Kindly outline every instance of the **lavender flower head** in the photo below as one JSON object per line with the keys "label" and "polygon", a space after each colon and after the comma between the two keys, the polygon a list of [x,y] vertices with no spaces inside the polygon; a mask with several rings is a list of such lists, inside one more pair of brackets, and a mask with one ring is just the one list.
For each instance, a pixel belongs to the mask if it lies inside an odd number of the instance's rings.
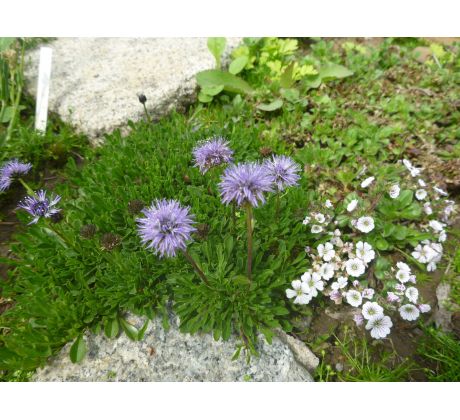
{"label": "lavender flower head", "polygon": [[233,151],[229,148],[228,143],[224,138],[216,137],[199,143],[192,152],[194,157],[195,166],[199,167],[201,173],[204,174],[212,167],[231,162],[232,160]]}
{"label": "lavender flower head", "polygon": [[57,203],[61,200],[61,196],[57,195],[50,194],[50,198],[47,198],[46,194],[48,194],[43,190],[39,190],[35,196],[27,196],[23,201],[19,202],[18,207],[24,209],[31,215],[35,217],[29,224],[33,224],[38,222],[41,217],[48,218],[56,214],[61,210],[55,207]]}
{"label": "lavender flower head", "polygon": [[155,200],[152,205],[143,211],[146,217],[137,219],[139,234],[143,243],[147,249],[152,248],[155,254],[161,257],[175,257],[178,250],[185,250],[187,241],[191,240],[191,233],[196,230],[192,225],[194,222],[193,215],[189,215],[189,207],[180,207],[180,203],[175,200]]}
{"label": "lavender flower head", "polygon": [[226,169],[219,184],[222,200],[224,204],[228,204],[233,201],[240,206],[248,203],[255,207],[265,202],[264,192],[272,192],[272,179],[264,166],[256,163],[241,163],[232,166]]}
{"label": "lavender flower head", "polygon": [[14,176],[20,175],[24,175],[28,173],[33,166],[29,163],[21,163],[18,159],[14,159],[5,163],[0,169],[0,191],[6,191],[10,186],[13,181]]}
{"label": "lavender flower head", "polygon": [[299,165],[289,157],[285,156],[272,156],[272,158],[265,161],[264,164],[268,172],[272,179],[272,182],[276,190],[280,192],[288,187],[297,185],[300,178],[299,174],[300,170],[300,165]]}

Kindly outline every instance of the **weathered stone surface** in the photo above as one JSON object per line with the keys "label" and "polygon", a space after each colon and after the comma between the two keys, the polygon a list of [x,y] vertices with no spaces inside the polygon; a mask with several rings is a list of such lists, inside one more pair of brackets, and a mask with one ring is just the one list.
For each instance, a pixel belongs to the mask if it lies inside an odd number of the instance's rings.
{"label": "weathered stone surface", "polygon": [[[70,123],[79,131],[94,139],[119,127],[123,127],[129,119],[134,121],[143,117],[143,108],[138,100],[137,93],[144,93],[148,99],[146,105],[153,118],[159,118],[175,108],[188,103],[194,99],[196,86],[195,73],[215,66],[214,58],[208,50],[206,38],[59,38],[47,45],[53,49],[53,59],[50,94],[50,110],[57,113],[64,120]],[[39,54],[38,49],[29,54],[25,73],[28,90],[35,96]],[[236,38],[228,38],[226,54],[241,41]]]}
{"label": "weathered stone surface", "polygon": [[[192,335],[179,333],[177,319],[171,316],[171,330],[165,331],[161,325],[161,320],[157,319],[151,322],[142,341],[136,342],[131,341],[123,334],[117,339],[109,340],[102,334],[97,336],[87,333],[86,338],[88,353],[85,359],[79,364],[72,364],[69,357],[70,344],[64,347],[59,355],[54,358],[45,368],[39,369],[34,378],[35,381],[246,381],[312,381],[312,377],[303,366],[298,363],[288,346],[275,336],[272,345],[267,344],[261,336],[259,343],[260,358],[252,357],[250,364],[246,364],[243,352],[238,360],[231,361],[238,340],[232,336],[227,342],[220,340],[216,342],[210,334]],[[132,316],[129,321],[140,328],[144,319]]]}
{"label": "weathered stone surface", "polygon": [[284,342],[290,348],[293,353],[296,360],[309,371],[313,373],[319,364],[319,360],[317,356],[308,348],[306,344],[294,337],[287,334],[283,330],[278,330],[277,333],[283,343]]}
{"label": "weathered stone surface", "polygon": [[436,290],[436,294],[438,305],[434,311],[434,318],[436,326],[441,329],[445,332],[452,332],[452,312],[445,306],[448,302],[451,289],[450,285],[447,283],[440,283]]}

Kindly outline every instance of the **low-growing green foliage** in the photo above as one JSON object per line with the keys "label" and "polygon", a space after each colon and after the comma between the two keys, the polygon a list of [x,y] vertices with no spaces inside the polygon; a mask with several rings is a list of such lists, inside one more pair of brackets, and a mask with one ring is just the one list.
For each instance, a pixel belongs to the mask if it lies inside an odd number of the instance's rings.
{"label": "low-growing green foliage", "polygon": [[433,364],[433,368],[425,368],[426,375],[430,381],[439,381],[458,382],[460,379],[460,342],[457,337],[451,334],[447,334],[433,327],[424,329],[424,335],[418,349],[418,354],[423,358]]}

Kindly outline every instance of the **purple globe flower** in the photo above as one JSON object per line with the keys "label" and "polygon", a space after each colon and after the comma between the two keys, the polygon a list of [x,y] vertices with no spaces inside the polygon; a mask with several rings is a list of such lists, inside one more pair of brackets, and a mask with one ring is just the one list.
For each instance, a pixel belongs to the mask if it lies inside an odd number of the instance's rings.
{"label": "purple globe flower", "polygon": [[288,187],[297,185],[300,178],[299,173],[301,169],[299,165],[289,157],[285,156],[274,156],[270,159],[267,159],[264,164],[272,180],[273,185],[277,191],[282,191]]}
{"label": "purple globe flower", "polygon": [[138,229],[142,242],[148,249],[152,248],[155,254],[161,256],[174,257],[178,250],[185,250],[187,241],[191,240],[191,233],[196,230],[192,225],[194,222],[193,215],[189,215],[189,207],[181,207],[179,202],[175,200],[163,200],[155,200],[152,205],[143,211],[146,217],[137,219],[138,225]]}
{"label": "purple globe flower", "polygon": [[14,159],[5,163],[0,169],[0,191],[6,191],[10,186],[13,181],[14,176],[27,174],[33,166],[29,163],[21,163],[18,159]]}
{"label": "purple globe flower", "polygon": [[224,138],[216,137],[199,143],[192,152],[194,157],[195,166],[199,168],[201,173],[204,174],[212,167],[231,162],[232,158],[233,152],[228,146],[228,143]]}
{"label": "purple globe flower", "polygon": [[272,180],[265,167],[265,166],[255,163],[241,163],[232,166],[226,169],[219,185],[221,191],[221,195],[223,203],[228,204],[233,201],[240,206],[249,203],[255,208],[261,203],[265,202],[264,193],[273,191],[272,186]]}
{"label": "purple globe flower", "polygon": [[57,203],[61,200],[61,196],[57,195],[50,194],[50,198],[47,198],[46,194],[48,194],[43,190],[39,190],[36,194],[36,196],[27,196],[23,201],[19,202],[18,207],[24,209],[35,218],[28,225],[33,224],[38,222],[41,217],[48,218],[58,213],[61,210],[55,207]]}

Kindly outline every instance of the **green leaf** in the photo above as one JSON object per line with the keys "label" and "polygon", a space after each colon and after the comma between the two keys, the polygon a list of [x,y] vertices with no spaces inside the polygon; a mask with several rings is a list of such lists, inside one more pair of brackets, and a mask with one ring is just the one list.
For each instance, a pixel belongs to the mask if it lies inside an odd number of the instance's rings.
{"label": "green leaf", "polygon": [[207,41],[207,45],[209,50],[213,55],[216,61],[216,68],[220,68],[221,64],[221,57],[225,49],[226,43],[226,38],[222,37],[210,37]]}
{"label": "green leaf", "polygon": [[244,275],[240,274],[241,275],[237,275],[231,279],[234,284],[245,286],[249,285],[251,283],[248,277]]}
{"label": "green leaf", "polygon": [[210,96],[215,96],[218,94],[224,89],[224,85],[219,85],[215,86],[206,86],[202,88],[203,95],[204,94]]}
{"label": "green leaf", "polygon": [[409,206],[413,200],[413,198],[414,194],[412,190],[403,190],[399,193],[401,194],[394,200],[399,203],[400,203],[401,208]]}
{"label": "green leaf", "polygon": [[218,70],[204,70],[206,71],[199,72],[196,76],[197,82],[202,88],[206,87],[224,85],[224,90],[234,93],[248,94],[252,94],[253,90],[249,84],[242,79],[232,74]]}
{"label": "green leaf", "polygon": [[378,279],[381,280],[385,278],[385,272],[389,271],[391,267],[391,263],[387,258],[383,257],[378,257],[376,261],[375,268],[375,274]]}
{"label": "green leaf", "polygon": [[119,323],[117,319],[110,319],[105,323],[104,330],[105,335],[109,338],[113,338],[117,336],[119,332]]}
{"label": "green leaf", "polygon": [[82,335],[80,335],[75,341],[72,345],[70,349],[70,358],[73,364],[74,363],[78,363],[83,359],[87,352],[87,347]]}
{"label": "green leaf", "polygon": [[263,111],[270,112],[274,111],[282,107],[283,106],[283,102],[282,99],[275,99],[275,100],[268,104],[264,104],[264,103],[258,105],[257,108]]}
{"label": "green leaf", "polygon": [[291,64],[287,66],[283,73],[281,74],[280,81],[280,86],[283,88],[289,88],[293,85],[295,81],[293,77],[293,72],[295,63],[291,61]]}
{"label": "green leaf", "polygon": [[137,338],[139,341],[143,339],[149,323],[149,322],[148,318],[142,327],[139,331],[138,336],[138,338]]}
{"label": "green leaf", "polygon": [[300,93],[298,89],[292,88],[290,89],[281,89],[281,92],[280,92],[283,97],[290,102],[294,103],[298,101],[300,96]]}
{"label": "green leaf", "polygon": [[380,250],[386,250],[389,248],[390,244],[383,238],[380,238],[376,240],[375,243],[376,248]]}
{"label": "green leaf", "polygon": [[120,317],[119,320],[120,324],[122,328],[125,333],[131,340],[136,341],[138,340],[139,332],[137,328],[131,324],[127,322],[124,318]]}
{"label": "green leaf", "polygon": [[205,93],[201,92],[198,94],[198,98],[200,102],[204,103],[208,103],[212,101],[213,100],[213,96],[206,95]]}
{"label": "green leaf", "polygon": [[9,106],[4,109],[2,117],[0,121],[0,123],[7,123],[12,119],[14,112],[14,108],[13,106]]}
{"label": "green leaf", "polygon": [[229,68],[229,72],[234,75],[235,75],[239,73],[243,70],[247,63],[249,58],[248,56],[242,56],[235,59],[230,63]]}
{"label": "green leaf", "polygon": [[320,68],[319,75],[322,80],[335,79],[341,79],[353,75],[353,72],[347,68],[341,65],[337,64],[330,63],[325,65]]}

